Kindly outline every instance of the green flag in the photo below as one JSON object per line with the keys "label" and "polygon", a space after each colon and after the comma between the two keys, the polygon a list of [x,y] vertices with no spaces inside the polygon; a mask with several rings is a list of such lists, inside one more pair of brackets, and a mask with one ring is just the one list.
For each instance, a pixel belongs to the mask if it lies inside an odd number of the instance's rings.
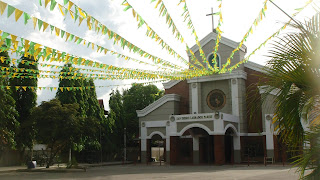
{"label": "green flag", "polygon": [[10,5],[8,5],[8,15],[7,13],[8,16],[7,17],[9,18],[15,10],[15,8]]}
{"label": "green flag", "polygon": [[70,0],[64,0],[64,5],[66,5],[69,1]]}
{"label": "green flag", "polygon": [[50,11],[52,11],[55,7],[57,3],[55,0],[51,0]]}
{"label": "green flag", "polygon": [[31,19],[30,15],[24,12],[24,24],[26,25],[27,24],[29,19]]}
{"label": "green flag", "polygon": [[38,18],[38,23],[39,31],[40,31],[43,24],[43,21],[39,19]]}

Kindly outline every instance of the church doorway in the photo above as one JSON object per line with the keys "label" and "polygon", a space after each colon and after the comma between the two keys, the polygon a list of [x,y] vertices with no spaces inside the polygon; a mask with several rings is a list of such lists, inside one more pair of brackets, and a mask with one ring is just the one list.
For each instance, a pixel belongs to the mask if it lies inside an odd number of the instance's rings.
{"label": "church doorway", "polygon": [[179,137],[178,146],[179,151],[177,160],[179,163],[188,164],[204,164],[213,163],[214,159],[213,148],[213,136],[211,136],[203,129],[198,127],[194,127],[187,130]]}
{"label": "church doorway", "polygon": [[156,134],[155,135],[154,134],[150,140],[150,150],[149,148],[150,155],[149,162],[164,162],[165,160],[165,151],[166,153],[165,146],[165,139],[163,139],[160,135]]}
{"label": "church doorway", "polygon": [[231,129],[233,128],[228,128],[225,133],[225,163],[233,164],[234,162],[234,150],[233,137],[235,134],[233,130]]}

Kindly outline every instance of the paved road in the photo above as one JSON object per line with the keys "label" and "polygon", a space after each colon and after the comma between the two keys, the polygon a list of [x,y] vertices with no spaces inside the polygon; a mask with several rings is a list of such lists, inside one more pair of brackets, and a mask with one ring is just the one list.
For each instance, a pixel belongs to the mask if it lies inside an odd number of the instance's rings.
{"label": "paved road", "polygon": [[166,180],[170,179],[179,180],[186,180],[190,179],[195,180],[264,180],[293,180],[298,179],[298,175],[295,173],[295,169],[290,169],[289,167],[275,166],[252,166],[248,167],[244,166],[227,166],[229,165],[221,166],[162,166],[128,165],[113,166],[97,167],[87,169],[87,172],[81,171],[59,172],[9,172],[0,174],[0,180],[16,180],[20,179],[29,180],[39,180],[48,179],[52,180],[61,179],[69,180],[73,179],[104,180],[135,180],[133,179],[146,180],[152,179],[159,180]]}

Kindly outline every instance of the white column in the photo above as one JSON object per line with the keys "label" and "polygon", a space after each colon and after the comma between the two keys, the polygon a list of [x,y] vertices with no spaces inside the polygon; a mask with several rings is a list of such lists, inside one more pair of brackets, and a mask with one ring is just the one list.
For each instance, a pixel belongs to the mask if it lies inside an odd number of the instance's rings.
{"label": "white column", "polygon": [[236,135],[234,135],[233,138],[233,142],[234,150],[240,150],[241,148],[240,140],[240,136]]}
{"label": "white column", "polygon": [[215,119],[214,122],[214,134],[217,135],[225,135],[224,125],[224,121],[220,119]]}
{"label": "white column", "polygon": [[240,136],[241,130],[240,124],[241,124],[240,120],[239,103],[239,91],[238,93],[239,87],[239,81],[236,79],[230,79],[231,91],[232,108],[232,114],[235,116],[239,117],[238,128],[238,132]]}
{"label": "white column", "polygon": [[193,139],[193,151],[199,151],[199,137],[198,136],[194,136]]}
{"label": "white column", "polygon": [[[270,114],[265,114],[265,123],[266,139],[266,146],[267,152],[268,154],[268,150],[274,150],[273,132],[272,116],[274,115]],[[268,156],[270,156],[269,153]]]}
{"label": "white column", "polygon": [[[141,129],[141,137],[140,135],[141,141],[141,151],[147,151],[147,138],[146,140],[147,136],[147,128],[142,126]],[[142,124],[144,123],[143,121]]]}
{"label": "white column", "polygon": [[166,151],[170,151],[170,142],[171,130],[170,125],[171,127],[173,123],[170,123],[170,121],[167,121],[166,128]]}
{"label": "white column", "polygon": [[231,87],[232,109],[232,114],[239,117],[240,116],[239,109],[239,101],[238,84],[238,80],[236,79],[231,79]]}
{"label": "white column", "polygon": [[198,106],[198,100],[199,102],[198,95],[198,89],[199,83],[192,83],[191,86],[192,102],[192,114],[198,114],[199,111]]}

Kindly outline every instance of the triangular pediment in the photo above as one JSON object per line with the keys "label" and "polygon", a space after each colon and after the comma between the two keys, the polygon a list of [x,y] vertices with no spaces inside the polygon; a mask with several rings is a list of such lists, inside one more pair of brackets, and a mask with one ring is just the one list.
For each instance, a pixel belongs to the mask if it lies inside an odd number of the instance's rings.
{"label": "triangular pediment", "polygon": [[[202,47],[208,43],[212,40],[214,40],[215,41],[217,37],[217,33],[213,32],[210,33],[202,39],[201,38],[200,43]],[[232,40],[222,36],[220,42],[221,43],[234,49],[239,45],[239,42],[236,42]],[[190,48],[194,53],[198,51],[199,49],[198,45],[195,44],[195,45]],[[246,53],[247,47],[244,45],[242,45],[240,49],[242,51],[245,53]],[[189,52],[188,53],[190,56]]]}

